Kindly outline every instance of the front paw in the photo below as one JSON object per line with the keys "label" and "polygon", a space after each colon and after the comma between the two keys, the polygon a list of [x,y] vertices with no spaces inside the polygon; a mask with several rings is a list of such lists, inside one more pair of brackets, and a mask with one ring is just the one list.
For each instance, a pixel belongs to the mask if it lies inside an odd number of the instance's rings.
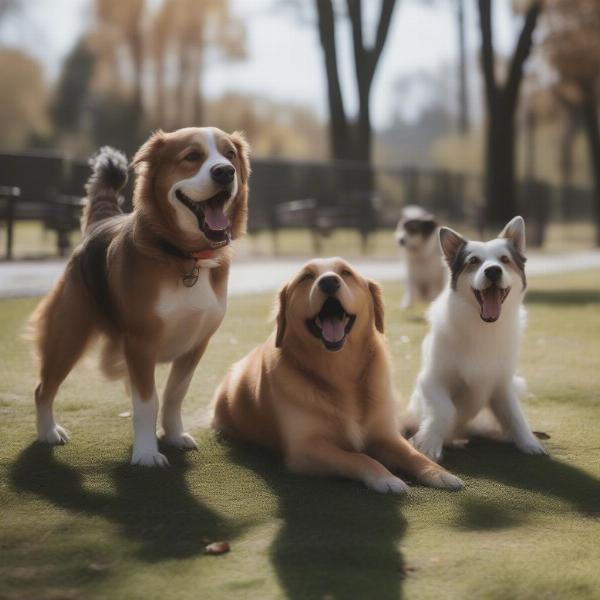
{"label": "front paw", "polygon": [[168,445],[172,446],[181,450],[194,450],[198,448],[198,446],[194,438],[189,434],[185,432],[181,432],[183,433],[167,434],[166,433],[161,437],[161,441]]}
{"label": "front paw", "polygon": [[390,474],[390,475],[368,477],[364,481],[365,485],[371,489],[380,493],[404,494],[409,492],[409,486],[399,478]]}
{"label": "front paw", "polygon": [[69,440],[69,436],[65,429],[58,425],[54,425],[53,427],[44,432],[38,432],[38,440],[52,445],[62,445],[66,444]]}
{"label": "front paw", "polygon": [[521,442],[516,442],[517,448],[522,452],[526,454],[533,455],[547,455],[548,451],[544,447],[536,438],[532,438]]}
{"label": "front paw", "polygon": [[414,448],[432,460],[438,462],[442,456],[443,444],[443,440],[437,438],[429,434],[424,433],[421,431],[411,438],[410,441]]}
{"label": "front paw", "polygon": [[167,458],[157,450],[136,450],[134,447],[131,464],[136,466],[151,467],[158,467],[165,468],[170,466]]}
{"label": "front paw", "polygon": [[443,489],[456,490],[464,489],[464,482],[459,478],[450,473],[444,469],[440,468],[434,469],[433,468],[420,475],[419,480],[423,483],[431,487]]}

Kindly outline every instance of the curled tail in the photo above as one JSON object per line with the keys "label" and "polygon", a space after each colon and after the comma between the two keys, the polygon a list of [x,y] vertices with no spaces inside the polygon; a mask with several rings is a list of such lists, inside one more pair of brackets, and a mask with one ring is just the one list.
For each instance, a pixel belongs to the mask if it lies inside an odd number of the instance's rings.
{"label": "curled tail", "polygon": [[119,192],[127,181],[127,160],[124,154],[110,146],[104,146],[88,161],[92,169],[92,173],[86,185],[87,198],[82,218],[82,233],[87,233],[97,223],[105,219],[122,213],[119,203]]}

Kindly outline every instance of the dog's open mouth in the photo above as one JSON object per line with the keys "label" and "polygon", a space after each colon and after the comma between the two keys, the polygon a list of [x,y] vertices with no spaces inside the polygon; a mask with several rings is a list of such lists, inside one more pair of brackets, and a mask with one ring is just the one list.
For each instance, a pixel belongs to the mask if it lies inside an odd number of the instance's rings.
{"label": "dog's open mouth", "polygon": [[355,316],[347,313],[340,302],[337,298],[330,297],[324,303],[319,313],[313,319],[307,319],[306,324],[309,331],[316,337],[320,339],[327,350],[332,351],[340,350],[343,346],[347,336],[353,327],[355,320]]}
{"label": "dog's open mouth", "polygon": [[230,222],[224,211],[224,206],[231,194],[227,191],[222,191],[210,198],[204,201],[194,201],[178,188],[175,192],[176,198],[194,214],[198,222],[198,226],[210,243],[211,247],[216,248],[227,245],[230,241],[231,237]]}
{"label": "dog's open mouth", "polygon": [[503,303],[510,291],[511,287],[503,288],[494,285],[492,285],[483,290],[473,289],[474,294],[480,306],[480,316],[483,321],[488,322],[495,322],[500,316]]}

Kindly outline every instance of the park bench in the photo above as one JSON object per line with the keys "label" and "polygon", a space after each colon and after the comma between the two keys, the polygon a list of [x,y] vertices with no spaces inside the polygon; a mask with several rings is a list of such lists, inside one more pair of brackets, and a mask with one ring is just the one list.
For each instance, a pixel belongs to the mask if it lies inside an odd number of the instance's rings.
{"label": "park bench", "polygon": [[352,192],[337,198],[334,202],[321,202],[314,199],[308,199],[296,200],[280,203],[276,206],[276,219],[278,228],[309,228],[312,235],[314,249],[318,254],[321,250],[321,241],[323,237],[328,237],[336,228],[348,228],[357,230],[361,237],[363,253],[367,248],[369,234],[377,228],[378,198],[373,192]]}
{"label": "park bench", "polygon": [[45,229],[56,233],[57,252],[60,256],[64,256],[70,251],[70,234],[79,229],[85,180],[89,174],[89,166],[84,161],[69,161],[57,156],[39,156],[8,154],[1,154],[0,159],[0,225],[4,225],[6,233],[5,257],[10,260],[14,256],[15,224],[19,222],[41,222]]}

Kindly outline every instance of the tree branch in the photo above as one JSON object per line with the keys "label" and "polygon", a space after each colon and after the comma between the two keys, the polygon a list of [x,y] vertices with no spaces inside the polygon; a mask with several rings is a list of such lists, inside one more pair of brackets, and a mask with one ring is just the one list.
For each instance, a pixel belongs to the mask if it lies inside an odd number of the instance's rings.
{"label": "tree branch", "polygon": [[335,37],[335,17],[331,0],[315,0],[318,17],[318,24],[321,44],[324,53],[328,92],[328,99],[330,111],[330,123],[333,155],[339,159],[348,148],[349,141],[348,136],[348,125],[339,78]]}
{"label": "tree branch", "polygon": [[482,40],[482,65],[484,76],[486,95],[486,101],[491,112],[498,91],[495,76],[493,40],[491,18],[491,0],[479,0],[478,2],[480,21],[480,25]]}
{"label": "tree branch", "polygon": [[357,80],[359,83],[363,81],[367,73],[366,69],[367,55],[363,42],[362,27],[362,11],[361,0],[347,0],[348,13],[351,25],[353,46],[355,68]]}
{"label": "tree branch", "polygon": [[376,36],[375,43],[371,52],[372,70],[373,74],[384,47],[387,37],[393,14],[394,9],[396,5],[396,0],[383,0],[382,2],[380,14]]}
{"label": "tree branch", "polygon": [[507,102],[510,108],[514,108],[523,74],[523,68],[524,64],[531,52],[533,32],[542,8],[540,0],[534,0],[526,14],[524,23],[513,56],[507,81],[505,86]]}

